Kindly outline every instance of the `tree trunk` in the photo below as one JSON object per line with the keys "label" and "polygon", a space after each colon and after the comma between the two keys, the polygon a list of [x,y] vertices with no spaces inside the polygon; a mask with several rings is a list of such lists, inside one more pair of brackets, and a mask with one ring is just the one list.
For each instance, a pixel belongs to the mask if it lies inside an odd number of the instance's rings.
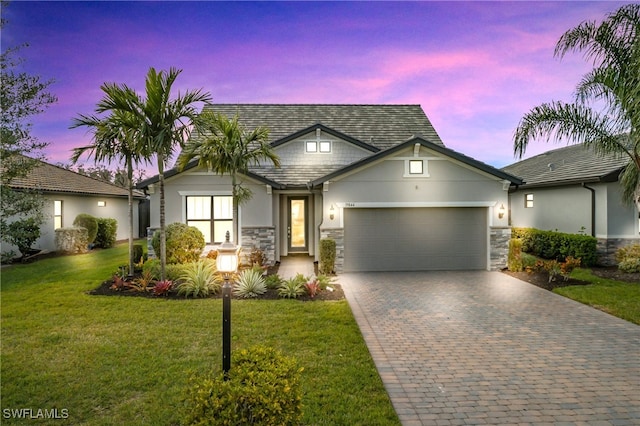
{"label": "tree trunk", "polygon": [[128,195],[128,199],[129,239],[128,243],[129,257],[129,276],[133,276],[134,272],[134,264],[135,260],[133,258],[133,244],[134,236],[133,231],[134,227],[133,208],[133,178],[132,180],[133,172],[131,156],[126,159],[127,165],[127,173]]}
{"label": "tree trunk", "polygon": [[165,272],[166,270],[166,243],[165,220],[165,203],[164,180],[164,156],[160,153],[158,153],[159,186],[160,198],[160,249],[161,271],[161,279],[163,282],[166,278]]}
{"label": "tree trunk", "polygon": [[234,237],[233,235],[234,244],[239,247],[240,236],[238,210],[237,184],[236,183],[236,176],[233,172],[231,175],[232,183],[232,217],[233,229]]}

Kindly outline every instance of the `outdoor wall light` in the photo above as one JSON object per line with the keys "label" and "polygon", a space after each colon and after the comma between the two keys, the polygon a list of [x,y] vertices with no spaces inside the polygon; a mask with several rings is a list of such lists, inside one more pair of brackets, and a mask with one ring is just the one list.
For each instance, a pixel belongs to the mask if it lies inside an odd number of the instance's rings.
{"label": "outdoor wall light", "polygon": [[504,216],[506,211],[504,206],[502,203],[500,207],[498,210],[498,215],[499,219],[502,219]]}
{"label": "outdoor wall light", "polygon": [[106,202],[104,201],[98,201],[97,203],[98,207],[104,207],[106,206]]}
{"label": "outdoor wall light", "polygon": [[224,284],[222,288],[223,306],[222,343],[222,349],[223,357],[222,361],[224,377],[227,381],[231,363],[231,286],[229,282],[230,274],[237,270],[238,262],[238,249],[234,244],[230,242],[230,234],[228,230],[226,233],[226,240],[217,249],[218,254],[216,260],[217,270],[223,274]]}
{"label": "outdoor wall light", "polygon": [[333,220],[335,216],[335,209],[333,204],[332,204],[329,211],[330,213],[329,218],[330,216],[330,220]]}

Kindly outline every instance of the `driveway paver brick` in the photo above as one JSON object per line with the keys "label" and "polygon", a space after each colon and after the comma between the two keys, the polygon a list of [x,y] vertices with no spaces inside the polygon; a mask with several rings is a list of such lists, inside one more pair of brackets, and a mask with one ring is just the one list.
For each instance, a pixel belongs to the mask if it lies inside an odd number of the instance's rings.
{"label": "driveway paver brick", "polygon": [[450,272],[347,273],[340,275],[339,279],[388,393],[403,425],[473,425],[477,424],[498,425],[571,425],[592,424],[615,425],[640,425],[640,327],[498,272],[461,271]]}

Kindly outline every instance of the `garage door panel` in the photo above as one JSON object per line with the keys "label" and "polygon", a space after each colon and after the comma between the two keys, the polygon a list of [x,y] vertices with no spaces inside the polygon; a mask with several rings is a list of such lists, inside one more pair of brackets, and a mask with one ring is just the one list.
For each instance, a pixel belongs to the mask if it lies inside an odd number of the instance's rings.
{"label": "garage door panel", "polygon": [[486,222],[486,209],[476,208],[400,208],[396,209],[345,209],[345,271],[383,271],[430,270],[485,269],[487,237]]}

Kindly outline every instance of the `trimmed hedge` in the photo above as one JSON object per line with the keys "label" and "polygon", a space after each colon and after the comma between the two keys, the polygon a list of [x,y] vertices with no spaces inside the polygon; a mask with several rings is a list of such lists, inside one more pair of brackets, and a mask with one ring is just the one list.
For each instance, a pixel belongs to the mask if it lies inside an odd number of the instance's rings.
{"label": "trimmed hedge", "polygon": [[302,417],[300,378],[303,369],[297,366],[295,359],[285,356],[275,349],[263,346],[258,346],[240,350],[233,353],[231,367],[227,381],[222,374],[204,378],[194,378],[185,398],[185,424],[194,425],[270,425],[274,426],[299,425]]}
{"label": "trimmed hedge", "polygon": [[336,242],[332,239],[326,238],[320,240],[320,253],[319,272],[322,274],[329,274],[333,273],[335,269],[336,249]]}
{"label": "trimmed hedge", "polygon": [[597,260],[597,239],[591,236],[580,234],[571,234],[552,231],[544,231],[533,228],[512,228],[512,238],[518,238],[522,240],[522,251],[546,259],[553,259],[562,262],[569,256],[576,258],[580,258],[582,265],[591,266],[595,264]]}
{"label": "trimmed hedge", "polygon": [[75,227],[82,227],[87,229],[88,233],[88,244],[94,243],[97,235],[98,229],[98,224],[97,220],[93,215],[82,213],[78,214],[74,220],[73,225]]}
{"label": "trimmed hedge", "polygon": [[[166,236],[166,260],[167,264],[180,264],[194,262],[198,260],[205,246],[205,240],[203,234],[198,228],[189,226],[182,223],[176,222],[168,225],[165,230]],[[160,257],[160,232],[159,230],[154,233],[152,240],[152,246],[157,256]]]}
{"label": "trimmed hedge", "polygon": [[[110,248],[114,246],[116,241],[117,233],[117,220],[110,218],[97,218],[98,227],[97,232],[94,243],[95,247],[106,248]],[[136,261],[140,261],[137,258]]]}
{"label": "trimmed hedge", "polygon": [[55,230],[55,243],[57,251],[67,254],[84,253],[88,251],[88,232],[86,227],[69,227],[67,228],[59,228]]}

